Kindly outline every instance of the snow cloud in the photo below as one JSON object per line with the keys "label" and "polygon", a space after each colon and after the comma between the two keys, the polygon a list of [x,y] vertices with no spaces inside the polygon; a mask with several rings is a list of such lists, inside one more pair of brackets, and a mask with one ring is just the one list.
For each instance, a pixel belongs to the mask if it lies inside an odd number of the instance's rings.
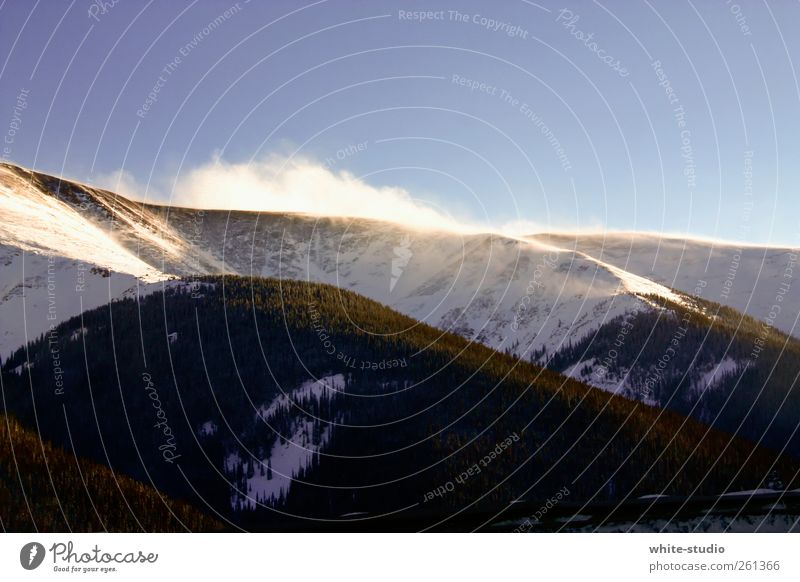
{"label": "snow cloud", "polygon": [[99,176],[93,181],[97,184],[139,201],[145,198],[149,201],[193,208],[305,213],[315,215],[374,219],[395,222],[426,229],[466,230],[459,222],[415,198],[406,190],[399,187],[373,186],[346,171],[334,171],[322,164],[308,159],[271,156],[263,160],[246,163],[230,163],[217,158],[182,175],[175,184],[170,196],[163,193],[161,188],[144,188],[125,170]]}
{"label": "snow cloud", "polygon": [[478,224],[474,221],[460,220],[415,197],[405,188],[393,186],[374,186],[347,171],[336,171],[312,159],[272,155],[260,161],[234,163],[215,158],[208,163],[183,173],[176,182],[160,182],[154,186],[152,182],[146,187],[138,182],[129,172],[121,170],[95,177],[93,183],[133,199],[192,208],[304,213],[314,215],[372,219],[393,222],[420,229],[446,230],[467,233],[494,231],[503,234],[520,236],[548,230],[535,222],[519,220],[499,225]]}

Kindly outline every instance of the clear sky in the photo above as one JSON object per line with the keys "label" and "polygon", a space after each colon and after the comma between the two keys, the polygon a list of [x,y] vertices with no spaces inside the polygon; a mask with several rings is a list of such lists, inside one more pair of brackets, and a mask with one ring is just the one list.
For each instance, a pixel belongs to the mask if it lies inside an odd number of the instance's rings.
{"label": "clear sky", "polygon": [[[800,3],[793,1],[680,0],[529,2],[524,0],[424,2],[332,0],[318,2],[199,0],[193,2],[0,0],[0,123],[4,159],[41,170],[102,184],[124,169],[122,190],[155,199],[170,199],[174,183],[181,188],[211,188],[200,200],[209,205],[265,207],[276,204],[269,192],[259,199],[258,188],[288,188],[294,181],[275,182],[264,177],[288,160],[303,160],[296,172],[339,177],[346,171],[367,184],[357,196],[394,192],[463,221],[497,226],[520,221],[523,229],[597,228],[686,233],[737,240],[797,245],[800,240],[798,202],[800,139],[799,39],[793,24],[800,22]],[[342,190],[314,180],[330,208]],[[201,183],[218,166],[225,171]]]}

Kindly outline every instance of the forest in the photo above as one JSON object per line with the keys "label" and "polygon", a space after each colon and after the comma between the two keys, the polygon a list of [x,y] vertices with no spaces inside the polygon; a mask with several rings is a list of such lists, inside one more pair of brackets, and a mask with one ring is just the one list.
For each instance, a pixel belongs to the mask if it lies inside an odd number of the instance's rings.
{"label": "forest", "polygon": [[[798,460],[683,416],[678,407],[666,411],[594,388],[552,371],[420,323],[360,295],[331,286],[282,280],[222,276],[172,282],[164,291],[112,303],[69,320],[17,352],[1,364],[4,411],[16,428],[9,441],[37,434],[60,454],[81,457],[190,505],[208,516],[194,522],[191,529],[208,529],[213,522],[232,529],[318,529],[343,520],[363,521],[364,529],[389,527],[408,516],[429,525],[500,511],[519,499],[533,504],[568,486],[571,502],[619,501],[649,494],[708,495],[757,487],[775,470],[788,486],[797,487]],[[266,496],[253,489],[255,480],[273,478],[274,450],[297,433],[298,426],[307,426],[310,442],[320,443],[307,463],[278,494]],[[286,405],[268,407],[306,382],[337,375],[342,385],[315,398],[307,394]],[[151,523],[169,523],[164,507],[142,503]],[[22,468],[5,454],[2,479],[8,484]],[[25,466],[30,479],[46,484],[47,467]],[[61,371],[57,381],[53,371],[53,352],[57,350]],[[135,531],[135,524],[120,521],[118,527]],[[111,490],[112,482],[99,481],[96,487]]]}

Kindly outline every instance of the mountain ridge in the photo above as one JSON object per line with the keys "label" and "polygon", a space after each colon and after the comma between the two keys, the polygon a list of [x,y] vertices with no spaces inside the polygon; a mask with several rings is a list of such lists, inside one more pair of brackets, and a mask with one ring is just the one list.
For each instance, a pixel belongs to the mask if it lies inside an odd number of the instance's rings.
{"label": "mountain ridge", "polygon": [[[72,243],[59,239],[46,250],[56,256],[56,285],[59,290],[57,321],[112,300],[164,287],[171,278],[223,274],[285,278],[332,284],[355,290],[414,318],[490,346],[542,361],[541,353],[552,354],[590,336],[613,319],[661,308],[648,297],[658,295],[670,303],[690,306],[701,282],[704,295],[759,319],[766,317],[793,251],[781,248],[752,247],[748,250],[672,238],[656,238],[636,232],[594,235],[540,234],[530,237],[511,237],[491,233],[469,234],[415,229],[375,220],[265,212],[192,209],[134,202],[111,192],[4,164],[0,166],[0,201],[30,195],[18,190],[21,175],[37,196],[52,196],[69,209],[78,208],[87,223],[152,272],[155,281],[142,278],[139,267],[127,270],[90,249],[76,260],[58,255]],[[2,283],[0,355],[48,329],[50,321],[40,315],[47,312],[51,266],[42,254],[24,253],[25,241],[6,240],[0,247],[7,268]],[[92,293],[71,291],[83,262],[100,270],[82,273]],[[795,290],[783,298],[786,312],[800,312],[800,295]],[[781,318],[775,326],[786,333],[798,333],[790,318]],[[759,262],[759,254],[772,256]]]}
{"label": "mountain ridge", "polygon": [[[275,213],[199,210],[134,203],[110,192],[4,165],[0,174],[0,186],[4,187],[5,199],[26,194],[8,178],[26,175],[35,193],[47,193],[72,210],[78,205],[91,229],[102,228],[134,261],[146,263],[153,271],[150,282],[181,276],[227,273],[285,277],[338,284],[355,289],[415,317],[446,329],[457,329],[495,347],[502,345],[515,312],[525,320],[521,337],[511,339],[522,345],[560,342],[568,333],[581,333],[596,311],[624,302],[613,314],[637,308],[641,302],[633,293],[618,293],[619,277],[614,268],[569,252],[549,269],[547,284],[526,293],[525,271],[535,271],[552,252],[565,253],[546,244],[489,233],[459,236],[448,232],[411,230],[391,223]],[[147,284],[140,270],[108,259],[101,253],[85,253],[80,257],[125,278],[127,274]],[[520,305],[545,286],[548,315],[525,313]],[[558,301],[580,271],[588,274],[578,286],[589,289],[583,300]],[[34,249],[62,256],[69,241],[54,240],[49,247]],[[413,241],[406,250],[409,265],[399,266],[395,254],[405,241]],[[2,352],[21,344],[17,338],[0,345]],[[656,284],[648,290],[668,294],[675,300],[670,291]],[[17,278],[16,285],[31,290],[37,287]],[[109,293],[109,300],[131,289],[130,279],[125,290]],[[22,240],[15,247],[31,250]],[[14,240],[6,240],[4,246],[14,248]]]}

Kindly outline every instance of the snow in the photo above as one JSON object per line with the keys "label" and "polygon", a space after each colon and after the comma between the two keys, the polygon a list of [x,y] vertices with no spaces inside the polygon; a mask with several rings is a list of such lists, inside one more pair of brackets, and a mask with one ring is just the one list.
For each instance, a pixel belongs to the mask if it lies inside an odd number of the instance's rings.
{"label": "snow", "polygon": [[774,495],[781,492],[773,489],[763,488],[759,488],[759,489],[731,492],[722,495],[725,496],[745,496],[768,495]]}
{"label": "snow", "polygon": [[205,436],[210,436],[214,434],[218,431],[218,426],[212,421],[210,420],[203,423],[198,431],[200,435]]}
{"label": "snow", "polygon": [[[573,252],[532,241],[486,233],[469,235],[430,231],[418,232],[396,225],[363,220],[350,221],[263,214],[258,218],[266,233],[281,233],[280,237],[257,236],[246,246],[263,250],[263,255],[237,256],[237,249],[225,247],[226,265],[240,272],[256,271],[264,276],[324,282],[356,291],[423,322],[502,350],[513,345],[519,355],[545,346],[551,353],[566,340],[576,341],[614,317],[646,308],[646,304],[624,287],[634,285],[635,276],[621,282],[618,270]],[[252,231],[253,219],[240,212],[229,221],[226,235]],[[399,248],[403,249],[403,274],[393,273]],[[669,293],[660,285],[647,287],[648,292]],[[636,289],[646,288],[641,281]]]}
{"label": "snow", "polygon": [[260,461],[266,472],[269,462],[272,472],[271,478],[266,473],[263,477],[257,473],[248,480],[248,491],[250,496],[248,505],[255,506],[255,498],[264,499],[277,499],[281,494],[286,495],[290,488],[293,478],[303,469],[310,465],[314,457],[330,439],[331,427],[325,427],[319,440],[314,440],[314,421],[309,421],[301,422],[289,440],[283,441],[279,439],[272,448],[268,458]]}
{"label": "snow", "polygon": [[73,208],[51,195],[42,192],[6,167],[0,165],[0,245],[13,245],[24,251],[44,255],[55,255],[100,266],[116,272],[126,273],[144,281],[157,281],[166,278],[164,274],[144,262]]}
{"label": "snow", "polygon": [[[247,495],[232,494],[232,505],[236,506],[237,501],[245,507],[254,508],[258,502],[278,499],[282,495],[288,494],[293,480],[302,470],[310,466],[313,460],[330,440],[332,425],[322,426],[321,421],[310,418],[300,410],[300,402],[312,399],[319,401],[343,390],[345,378],[341,373],[306,381],[290,392],[279,396],[268,405],[260,407],[258,415],[272,435],[269,422],[280,409],[296,412],[293,433],[286,439],[286,435],[280,435],[265,458],[251,460],[255,465],[253,476],[247,479]],[[239,453],[231,453],[226,460],[226,471],[232,472],[243,463]]]}
{"label": "snow", "polygon": [[70,336],[70,341],[76,341],[87,334],[88,331],[86,327],[82,327],[80,328],[75,330]]}
{"label": "snow", "polygon": [[0,340],[0,353],[4,358],[11,352],[48,331],[54,326],[84,311],[105,305],[118,298],[136,295],[137,291],[143,289],[134,275],[112,272],[107,276],[91,269],[93,265],[59,256],[47,256],[22,251],[17,248],[0,245]]}
{"label": "snow", "polygon": [[296,405],[300,407],[299,401],[312,399],[318,401],[323,399],[343,390],[345,380],[343,374],[336,374],[317,379],[305,381],[297,388],[288,393],[282,394],[269,404],[269,406],[260,408],[258,414],[263,420],[268,422],[270,418],[274,416],[280,408],[289,409]]}
{"label": "snow", "polygon": [[[579,341],[613,318],[655,308],[646,296],[658,296],[693,309],[689,296],[698,290],[698,280],[706,281],[702,296],[762,317],[775,302],[776,289],[795,255],[788,249],[757,247],[739,248],[711,241],[660,237],[644,233],[574,234],[543,234],[530,237],[513,237],[492,233],[471,234],[426,230],[366,219],[329,218],[296,214],[213,211],[146,206],[74,183],[73,191],[81,204],[69,203],[34,185],[23,171],[0,164],[0,246],[0,264],[5,263],[0,281],[0,353],[5,353],[47,330],[49,324],[123,296],[154,289],[159,282],[170,286],[170,277],[230,273],[328,283],[365,295],[415,319],[501,350],[509,349],[527,360],[532,350],[558,351],[565,343]],[[57,319],[46,321],[48,253],[52,253],[59,287]],[[111,276],[86,272],[88,291],[78,296],[69,290],[81,265],[108,268]],[[621,391],[622,379],[590,377],[588,381],[608,391]],[[800,312],[800,293],[785,294],[782,314]],[[725,362],[705,380],[712,387],[735,363]],[[792,316],[778,319],[777,328],[792,332]],[[737,268],[731,287],[725,287],[733,262]]]}
{"label": "snow", "polygon": [[108,232],[87,218],[86,211],[80,211],[48,192],[41,191],[29,180],[5,165],[0,165],[0,297],[0,355],[6,356],[13,350],[47,332],[59,323],[84,311],[136,293],[138,286],[164,280],[167,275],[138,258],[134,252],[126,248]]}
{"label": "snow", "polygon": [[703,371],[694,383],[695,390],[702,392],[713,388],[718,385],[725,376],[736,372],[739,367],[739,362],[733,358],[727,357],[716,365],[709,368]]}
{"label": "snow", "polygon": [[[797,249],[777,246],[750,245],[703,239],[636,232],[611,232],[603,234],[543,234],[532,237],[536,240],[574,249],[631,273],[689,295],[698,290],[698,281],[704,281],[706,285],[700,291],[703,298],[731,307],[761,320],[765,319],[776,300],[780,283],[791,282],[797,266]],[[795,328],[795,316],[800,310],[800,292],[792,287],[782,298],[782,313],[791,314],[777,318],[775,328],[800,338],[800,328]]]}
{"label": "snow", "polygon": [[[598,373],[599,369],[596,358],[588,358],[590,359],[580,361],[570,366],[561,373],[566,376],[582,382],[587,383],[611,393],[618,394],[625,394],[627,388],[625,372],[620,378],[610,370],[603,374]],[[581,374],[581,370],[587,365],[591,371],[586,375]]]}
{"label": "snow", "polygon": [[626,291],[632,294],[639,296],[655,295],[666,299],[681,305],[690,306],[682,296],[676,293],[667,287],[635,274],[585,254],[586,253],[579,253],[584,257],[595,262],[600,266],[606,269],[618,278]]}

